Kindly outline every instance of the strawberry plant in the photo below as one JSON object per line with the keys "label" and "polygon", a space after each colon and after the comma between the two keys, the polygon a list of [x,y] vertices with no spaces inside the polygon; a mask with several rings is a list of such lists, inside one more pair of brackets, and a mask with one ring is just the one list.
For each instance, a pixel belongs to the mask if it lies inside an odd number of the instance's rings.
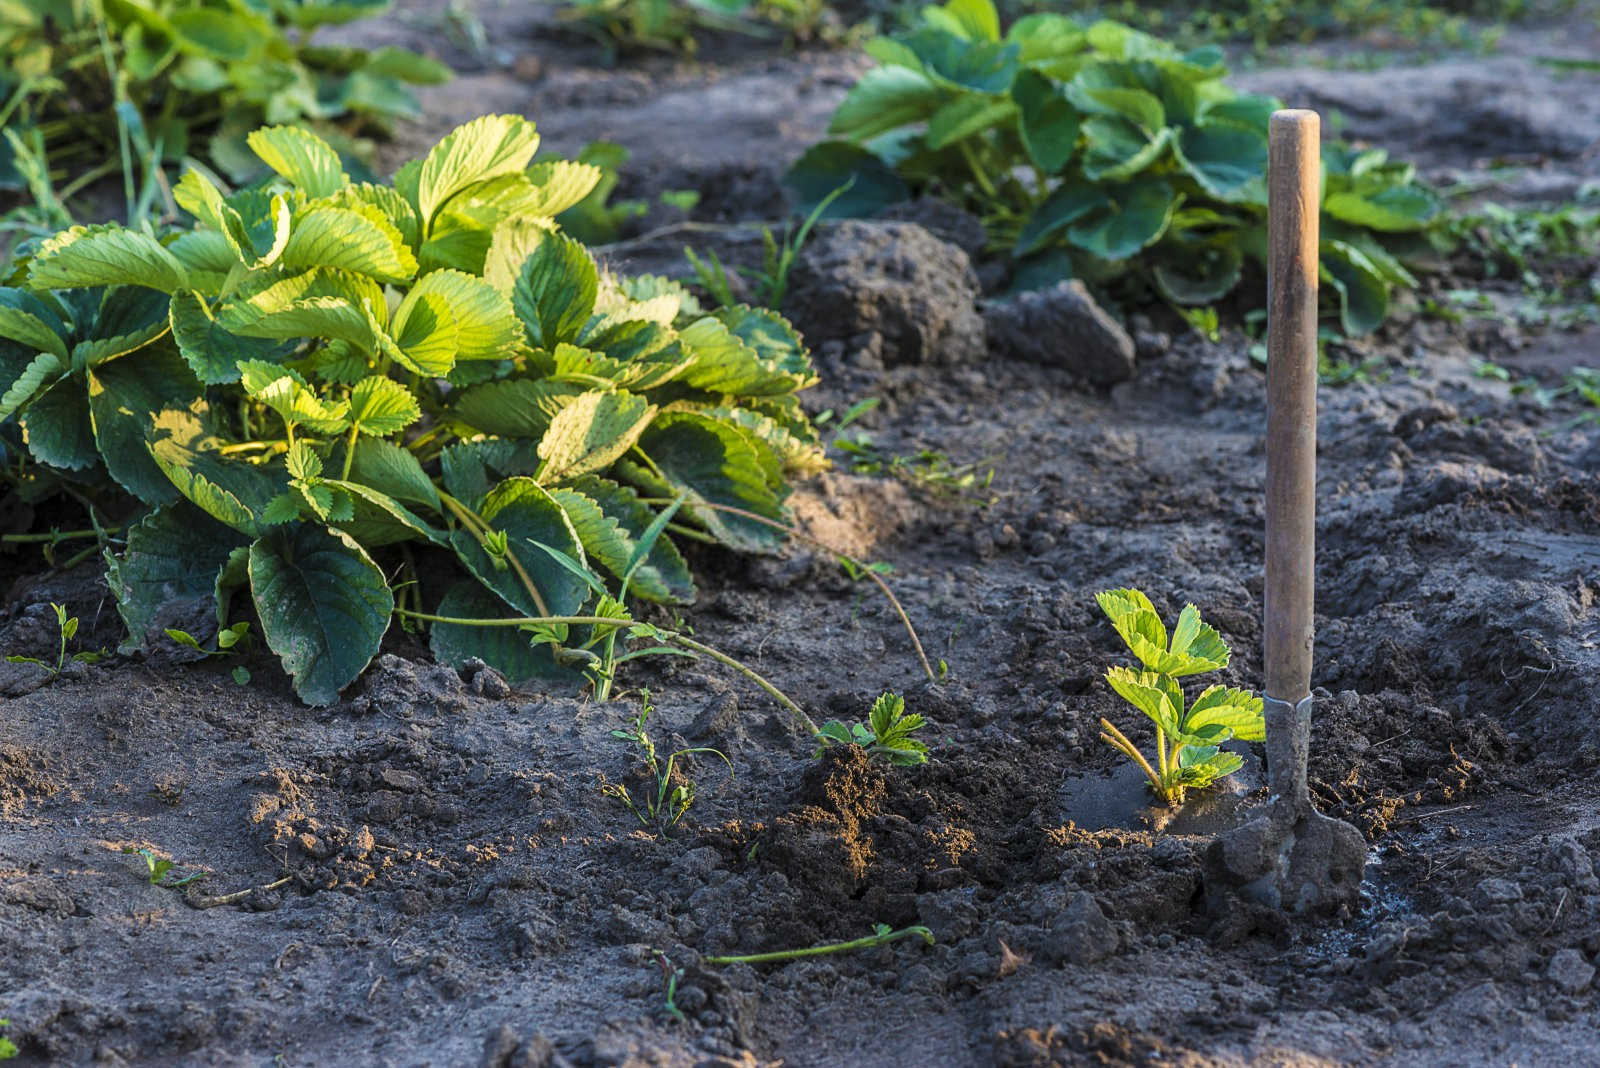
{"label": "strawberry plant", "polygon": [[641,706],[629,729],[611,731],[612,738],[630,743],[638,749],[648,783],[643,803],[635,803],[625,783],[601,782],[601,793],[618,801],[645,827],[669,830],[679,823],[692,805],[696,795],[696,782],[678,767],[679,758],[695,754],[715,755],[727,765],[731,776],[733,772],[731,761],[721,751],[708,747],[688,747],[675,750],[662,759],[646,730],[647,720],[654,710],[647,689],[641,696]]}
{"label": "strawberry plant", "polygon": [[877,698],[870,712],[868,722],[849,725],[837,720],[825,722],[817,733],[819,745],[815,755],[820,756],[826,747],[833,744],[854,744],[862,747],[871,758],[884,760],[895,765],[908,766],[927,763],[929,746],[912,735],[927,723],[920,714],[906,714],[903,696],[886,692]]}
{"label": "strawberry plant", "polygon": [[248,0],[141,0],[20,0],[0,7],[0,122],[10,134],[0,145],[0,189],[22,189],[23,177],[15,165],[15,146],[38,136],[52,166],[82,179],[126,171],[135,136],[170,162],[196,157],[241,177],[261,166],[245,149],[244,136],[259,124],[307,122],[348,135],[385,130],[395,118],[421,116],[409,86],[444,82],[451,72],[438,62],[399,48],[364,49],[312,43],[317,29],[380,14],[389,0],[299,0],[271,4]]}
{"label": "strawberry plant", "polygon": [[[48,671],[52,679],[59,677],[68,662],[67,645],[76,636],[79,626],[78,617],[68,615],[66,607],[52,602],[50,606],[55,616],[58,632],[58,646],[56,658],[53,662],[40,658],[23,655],[9,655],[5,657],[7,662],[33,664]],[[101,654],[93,651],[79,651],[71,655],[73,662],[94,663],[101,659]]]}
{"label": "strawberry plant", "polygon": [[[853,179],[855,183],[830,208],[830,215],[867,215],[917,194],[944,195],[982,218],[993,251],[1010,258],[1014,290],[1046,286],[1067,278],[1152,292],[1180,306],[1213,304],[1237,286],[1247,263],[1265,263],[1267,126],[1278,100],[1229,89],[1221,50],[1211,47],[1182,52],[1154,37],[1108,20],[1084,27],[1063,15],[1043,11],[1019,19],[1004,32],[991,0],[952,0],[943,6],[925,8],[916,28],[866,45],[879,65],[865,74],[833,114],[830,139],[810,148],[788,173],[789,188],[806,208]],[[1415,283],[1403,260],[1434,227],[1442,209],[1435,193],[1417,182],[1412,166],[1389,160],[1384,152],[1329,143],[1324,149],[1322,276],[1346,333],[1371,331],[1387,316],[1391,288]]]}
{"label": "strawberry plant", "polygon": [[1156,759],[1154,767],[1118,727],[1102,717],[1100,739],[1132,759],[1144,772],[1157,799],[1170,804],[1182,804],[1187,790],[1203,788],[1242,767],[1242,758],[1220,748],[1227,740],[1262,741],[1265,736],[1262,698],[1247,691],[1216,685],[1207,688],[1187,708],[1179,678],[1226,667],[1231,651],[1218,633],[1203,621],[1193,603],[1185,606],[1170,637],[1149,599],[1137,589],[1116,589],[1097,594],[1097,602],[1143,668],[1111,667],[1105,677],[1117,694],[1148,716],[1155,725]]}
{"label": "strawberry plant", "polygon": [[[332,147],[304,129],[278,126],[254,131],[248,143],[274,176],[232,193],[192,170],[173,189],[195,227],[162,236],[112,225],[69,228],[37,246],[19,267],[27,285],[0,289],[0,415],[16,419],[35,469],[99,508],[141,507],[106,575],[128,629],[125,651],[143,646],[165,601],[214,597],[221,624],[237,592],[251,598],[266,645],[278,655],[304,701],[329,704],[376,653],[393,615],[428,623],[433,651],[449,664],[478,656],[513,679],[570,675],[597,657],[576,653],[597,626],[698,652],[705,646],[628,618],[619,598],[683,605],[695,599],[694,578],[672,538],[689,537],[743,551],[769,551],[784,539],[787,478],[825,465],[796,393],[816,381],[802,340],[776,312],[739,306],[704,314],[685,290],[661,279],[612,276],[553,220],[593,189],[599,169],[567,161],[532,162],[539,136],[525,118],[492,114],[458,128],[384,184],[351,182]],[[629,581],[610,607],[581,570]],[[454,561],[454,573],[420,568],[417,555]]]}

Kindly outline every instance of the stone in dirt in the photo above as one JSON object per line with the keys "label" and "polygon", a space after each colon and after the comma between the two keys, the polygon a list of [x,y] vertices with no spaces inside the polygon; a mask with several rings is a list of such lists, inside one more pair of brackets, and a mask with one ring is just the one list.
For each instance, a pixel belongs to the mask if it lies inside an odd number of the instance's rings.
{"label": "stone in dirt", "polygon": [[1548,965],[1547,974],[1551,982],[1565,994],[1576,995],[1588,990],[1596,975],[1596,967],[1588,963],[1581,952],[1574,948],[1564,948],[1553,954]]}
{"label": "stone in dirt", "polygon": [[850,220],[817,228],[796,260],[783,310],[813,347],[827,341],[848,341],[876,333],[881,340],[881,358],[885,364],[958,364],[980,361],[985,353],[984,322],[976,308],[980,287],[967,253],[912,223]]}
{"label": "stone in dirt", "polygon": [[1087,891],[1079,891],[1071,897],[1066,907],[1049,928],[1049,955],[1062,963],[1082,965],[1096,962],[1112,955],[1119,948],[1120,938],[1115,926],[1104,914],[1094,896]]}
{"label": "stone in dirt", "polygon": [[1082,282],[1073,279],[1044,290],[1026,292],[1014,298],[988,303],[983,314],[992,353],[1003,357],[1064,368],[1097,385],[1110,385],[1133,377],[1137,347],[1125,329],[1096,303]]}

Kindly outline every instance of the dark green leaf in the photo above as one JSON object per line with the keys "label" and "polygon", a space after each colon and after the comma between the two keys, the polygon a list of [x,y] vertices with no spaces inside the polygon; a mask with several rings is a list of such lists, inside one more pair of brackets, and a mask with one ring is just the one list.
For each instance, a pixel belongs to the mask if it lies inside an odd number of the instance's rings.
{"label": "dark green leaf", "polygon": [[1186,172],[1210,195],[1226,202],[1264,203],[1267,160],[1267,139],[1255,130],[1227,124],[1207,124],[1183,128],[1174,143],[1175,156]]}
{"label": "dark green leaf", "polygon": [[355,679],[377,653],[395,604],[382,571],[350,536],[310,524],[275,530],[251,544],[249,560],[250,585],[267,645],[279,656],[301,699],[312,705],[332,704],[342,689]]}
{"label": "dark green leaf", "polygon": [[1175,204],[1174,192],[1165,181],[1154,178],[1107,190],[1108,203],[1105,208],[1074,223],[1068,230],[1068,240],[1075,246],[1105,260],[1126,259],[1158,240],[1165,231]]}
{"label": "dark green leaf", "polygon": [[642,465],[624,460],[617,467],[630,481],[664,496],[688,495],[684,510],[727,546],[747,551],[768,551],[782,543],[784,535],[766,524],[735,514],[719,511],[703,505],[716,504],[740,509],[779,522],[787,522],[776,493],[768,486],[755,448],[740,430],[706,416],[688,412],[662,413],[641,437],[637,447],[650,461]]}
{"label": "dark green leaf", "polygon": [[1019,67],[1020,50],[1016,45],[994,42],[971,42],[941,29],[926,27],[898,39],[922,61],[924,70],[933,80],[955,89],[968,89],[993,95],[1007,92]]}
{"label": "dark green leaf", "polygon": [[878,156],[866,148],[843,141],[824,141],[807,149],[785,175],[784,184],[802,214],[809,215],[831,194],[848,184],[849,188],[827,205],[822,218],[856,218],[870,216],[909,197],[909,188],[896,172]]}
{"label": "dark green leaf", "polygon": [[350,478],[401,501],[423,504],[437,512],[442,509],[437,491],[415,456],[405,448],[380,439],[361,437],[356,442]]}
{"label": "dark green leaf", "polygon": [[168,347],[149,349],[99,365],[88,373],[87,386],[92,425],[100,454],[113,480],[149,506],[176,500],[179,494],[145,447],[153,426],[154,414],[168,407],[186,407],[200,398],[202,387],[181,358]]}
{"label": "dark green leaf", "polygon": [[1085,120],[1081,127],[1086,139],[1083,171],[1086,177],[1095,182],[1111,182],[1125,180],[1150,167],[1164,154],[1171,139],[1171,130],[1163,128],[1151,136],[1126,119],[1118,117],[1099,116]]}
{"label": "dark green leaf", "polygon": [[1024,223],[1018,236],[1015,251],[1018,256],[1025,256],[1043,246],[1067,227],[1104,206],[1106,197],[1103,191],[1091,185],[1065,184],[1056,189],[1033,212]]}
{"label": "dark green leaf", "polygon": [[1243,262],[1243,255],[1237,244],[1230,241],[1173,245],[1169,253],[1163,245],[1163,259],[1153,266],[1152,277],[1162,294],[1176,303],[1188,305],[1201,305],[1213,303],[1232,290],[1239,283]]}
{"label": "dark green leaf", "polygon": [[469,426],[486,433],[508,437],[541,438],[549,428],[551,420],[567,401],[585,392],[582,386],[545,379],[513,379],[482,384],[471,388],[454,397],[449,410],[451,416]]}
{"label": "dark green leaf", "polygon": [[1367,256],[1345,242],[1326,240],[1321,245],[1321,272],[1323,279],[1338,293],[1341,324],[1347,334],[1358,335],[1370,332],[1383,322],[1388,310],[1388,288],[1379,270]]}
{"label": "dark green leaf", "polygon": [[192,291],[180,291],[172,297],[170,311],[173,338],[193,374],[208,385],[236,383],[240,375],[238,365],[241,360],[278,361],[292,351],[293,343],[263,338],[250,338],[232,334],[218,325],[204,299]]}
{"label": "dark green leaf", "polygon": [[[656,514],[640,501],[633,490],[606,479],[590,476],[575,481],[569,488],[555,490],[552,495],[562,504],[589,558],[620,579],[625,575],[643,534],[651,526]],[[658,536],[644,561],[633,571],[630,588],[634,595],[651,602],[692,604],[697,594],[690,570],[675,546],[663,536]]]}
{"label": "dark green leaf", "polygon": [[1033,162],[1045,173],[1051,175],[1059,173],[1075,154],[1080,131],[1080,115],[1068,100],[1055,89],[1048,79],[1032,71],[1022,71],[1013,83],[1012,93],[1020,112],[1019,129],[1024,148]]}
{"label": "dark green leaf", "polygon": [[245,543],[242,537],[185,502],[176,502],[158,508],[127,530],[126,548],[120,556],[108,560],[107,581],[129,633],[120,650],[126,653],[143,647],[162,606],[174,600],[209,600],[215,596],[215,587],[232,551]]}
{"label": "dark green leaf", "polygon": [[[588,597],[588,587],[552,560],[539,544],[552,547],[582,562],[584,551],[561,505],[531,478],[513,477],[494,487],[486,496],[478,512],[493,530],[507,534],[509,549],[532,578],[550,614],[573,615]],[[520,581],[514,567],[498,567],[476,538],[464,529],[457,529],[450,540],[462,562],[487,586],[525,616],[542,615],[530,592]]]}
{"label": "dark green leaf", "polygon": [[[434,623],[430,633],[430,648],[440,662],[459,668],[470,659],[477,658],[501,673],[514,684],[531,679],[563,679],[576,683],[582,678],[574,671],[557,664],[547,643],[533,644],[528,633],[514,627],[489,627]],[[435,614],[451,618],[478,619],[516,618],[500,599],[476,582],[464,581],[453,585],[435,610]]]}
{"label": "dark green leaf", "polygon": [[82,470],[93,466],[99,458],[91,423],[87,396],[82,380],[73,375],[57,381],[31,402],[21,420],[28,449],[39,462],[70,470]]}

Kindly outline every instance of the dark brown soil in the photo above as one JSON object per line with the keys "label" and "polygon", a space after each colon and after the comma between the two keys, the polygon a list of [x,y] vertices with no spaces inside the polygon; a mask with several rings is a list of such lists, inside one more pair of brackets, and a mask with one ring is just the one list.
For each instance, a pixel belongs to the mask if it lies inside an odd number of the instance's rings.
{"label": "dark brown soil", "polygon": [[[717,746],[733,763],[687,758],[700,795],[682,826],[655,835],[599,791],[601,776],[639,789],[633,755],[610,735],[638,706],[500,688],[435,665],[403,634],[335,708],[304,709],[264,655],[243,689],[221,667],[153,656],[72,668],[56,682],[24,664],[0,672],[0,1011],[27,1064],[954,1065],[1600,1064],[1600,866],[1600,432],[1567,397],[1551,409],[1471,372],[1477,356],[1555,380],[1570,365],[1600,366],[1600,331],[1530,333],[1505,322],[1444,324],[1406,315],[1352,352],[1371,363],[1364,379],[1322,393],[1314,794],[1325,810],[1355,823],[1372,844],[1363,912],[1340,925],[1303,926],[1247,909],[1206,914],[1202,836],[1130,826],[1085,830],[1081,786],[1117,774],[1118,756],[1094,739],[1102,714],[1149,738],[1100,679],[1120,651],[1092,596],[1108,586],[1140,585],[1167,616],[1193,600],[1234,646],[1229,685],[1259,683],[1263,378],[1239,333],[1210,344],[1147,309],[1134,379],[1097,391],[1069,371],[994,357],[885,359],[882,332],[829,335],[823,307],[797,325],[828,337],[812,411],[882,398],[862,421],[886,455],[929,449],[996,471],[992,487],[959,495],[836,472],[800,490],[795,511],[818,536],[894,566],[891,580],[948,679],[928,687],[888,605],[821,555],[798,547],[773,560],[701,554],[702,599],[687,616],[699,637],[751,663],[821,717],[861,717],[876,694],[894,688],[933,723],[931,764],[887,769],[844,749],[821,758],[765,696],[698,663],[633,664],[626,685],[651,688],[659,744]],[[852,55],[759,56],[719,68],[654,61],[607,72],[539,30],[543,16],[484,9],[496,47],[541,60],[468,74],[429,98],[429,120],[388,151],[402,156],[458,120],[494,108],[527,112],[561,151],[604,136],[632,147],[631,189],[706,188],[699,221],[776,217],[781,169],[817,133],[862,60]],[[1503,190],[1571,189],[1597,174],[1600,95],[1529,57],[1582,50],[1594,28],[1578,20],[1512,35],[1498,59],[1364,72],[1259,71],[1251,82],[1347,114],[1348,129],[1446,173],[1531,153]],[[55,641],[49,601],[69,602],[89,643],[115,647],[117,618],[93,563],[65,575],[24,568],[0,619],[0,650],[41,654]],[[857,938],[877,924],[929,926],[937,939],[778,965],[712,967],[700,959]],[[187,891],[149,886],[130,846],[210,874]],[[413,6],[382,27],[385,41],[435,40],[436,12]],[[1422,137],[1492,104],[1518,121],[1479,118],[1473,138]],[[666,970],[677,969],[676,1020],[665,1010]]]}

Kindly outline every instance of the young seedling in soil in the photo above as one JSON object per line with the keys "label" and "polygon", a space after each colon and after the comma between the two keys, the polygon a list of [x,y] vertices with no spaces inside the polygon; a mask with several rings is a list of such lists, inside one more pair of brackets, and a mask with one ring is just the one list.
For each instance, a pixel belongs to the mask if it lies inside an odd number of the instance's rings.
{"label": "young seedling in soil", "polygon": [[709,747],[690,747],[676,750],[662,760],[645,728],[653,707],[650,703],[648,691],[644,691],[640,709],[629,729],[611,731],[612,737],[637,746],[652,784],[642,808],[633,799],[626,785],[602,780],[601,790],[604,795],[618,799],[644,826],[666,830],[676,826],[691,806],[696,794],[696,782],[678,770],[678,758],[697,753],[712,754],[723,760],[733,776],[733,766],[724,753]]}
{"label": "young seedling in soil", "polygon": [[206,872],[196,872],[183,877],[169,880],[167,876],[171,873],[175,866],[171,860],[157,858],[151,850],[144,848],[124,847],[122,853],[139,856],[145,861],[147,880],[151,886],[169,889],[178,889],[205,877]]}
{"label": "young seedling in soil", "polygon": [[917,925],[895,930],[885,923],[874,924],[874,931],[872,935],[850,941],[748,955],[704,957],[702,962],[713,965],[725,965],[737,963],[773,963],[873,948],[907,938],[918,937],[930,946],[935,944],[935,937],[928,927]]}
{"label": "young seedling in soil", "polygon": [[[831,204],[851,187],[855,180],[851,178],[821,200],[804,219],[797,231],[792,232],[786,227],[781,244],[767,225],[762,227],[763,265],[759,271],[739,269],[756,287],[755,301],[759,305],[776,310],[780,308],[786,296],[790,273],[813,228]],[[703,261],[689,245],[682,249],[700,283],[720,306],[729,307],[737,304],[727,272],[714,250],[708,250]]]}
{"label": "young seedling in soil", "polygon": [[1246,691],[1215,684],[1201,693],[1185,712],[1185,697],[1178,678],[1226,667],[1231,650],[1215,630],[1202,622],[1197,606],[1186,604],[1170,637],[1148,597],[1137,589],[1116,589],[1097,594],[1097,601],[1144,669],[1138,671],[1120,666],[1108,669],[1106,679],[1117,693],[1152,719],[1156,728],[1156,759],[1154,767],[1117,727],[1102,717],[1100,738],[1141,766],[1157,799],[1171,805],[1182,804],[1188,789],[1201,789],[1241,768],[1242,758],[1220,748],[1229,738],[1258,742],[1266,737],[1260,697]]}
{"label": "young seedling in soil", "polygon": [[867,722],[848,725],[838,719],[824,723],[817,735],[819,745],[814,755],[818,757],[832,744],[853,744],[863,747],[870,757],[901,766],[917,765],[928,762],[928,745],[911,736],[927,722],[920,714],[906,714],[904,698],[896,693],[885,693],[876,698]]}
{"label": "young seedling in soil", "polygon": [[687,1018],[676,1002],[677,987],[684,975],[684,970],[675,966],[663,951],[658,949],[652,950],[657,964],[662,970],[665,983],[664,1000],[663,1008],[667,1015],[682,1024],[687,1024]]}
{"label": "young seedling in soil", "polygon": [[[0,1060],[15,1058],[19,1053],[19,1049],[10,1039],[0,1036]],[[10,1027],[10,1019],[0,1019],[0,1032]]]}
{"label": "young seedling in soil", "polygon": [[[66,649],[68,642],[76,636],[79,624],[78,617],[68,617],[65,606],[53,603],[51,607],[56,615],[59,639],[57,659],[54,663],[38,658],[21,655],[11,655],[6,657],[7,662],[18,663],[30,663],[45,668],[53,679],[60,675],[68,659]],[[94,663],[102,658],[102,654],[95,651],[79,651],[72,655],[71,660],[86,663]]]}
{"label": "young seedling in soil", "polygon": [[[226,657],[232,653],[248,651],[253,644],[249,635],[249,622],[241,621],[218,631],[216,638],[217,649],[211,650],[204,649],[193,635],[180,629],[166,627],[165,634],[176,643],[192,649],[208,657]],[[229,674],[239,686],[247,685],[252,677],[247,668],[240,664],[234,666]],[[245,643],[241,649],[240,642]]]}

